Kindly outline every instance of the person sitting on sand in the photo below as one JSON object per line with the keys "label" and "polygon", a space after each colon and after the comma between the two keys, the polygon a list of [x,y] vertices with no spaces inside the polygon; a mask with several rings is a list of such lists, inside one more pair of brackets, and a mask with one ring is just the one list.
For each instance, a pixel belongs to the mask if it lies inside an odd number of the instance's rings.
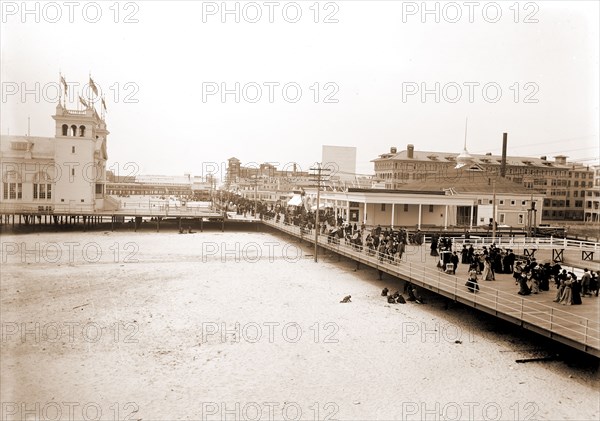
{"label": "person sitting on sand", "polygon": [[396,300],[392,297],[394,296],[390,295],[388,296],[387,297],[387,302],[390,304],[395,304],[396,302]]}
{"label": "person sitting on sand", "polygon": [[340,301],[340,303],[346,303],[351,302],[351,295],[349,295],[345,297],[344,296],[343,300]]}
{"label": "person sitting on sand", "polygon": [[389,291],[389,290],[387,287],[383,289],[381,293],[382,296],[387,296]]}
{"label": "person sitting on sand", "polygon": [[397,303],[404,304],[406,303],[406,301],[402,295],[400,293],[396,300]]}
{"label": "person sitting on sand", "polygon": [[413,288],[412,284],[409,284],[407,288],[407,290],[408,296],[407,301],[416,301],[414,286]]}

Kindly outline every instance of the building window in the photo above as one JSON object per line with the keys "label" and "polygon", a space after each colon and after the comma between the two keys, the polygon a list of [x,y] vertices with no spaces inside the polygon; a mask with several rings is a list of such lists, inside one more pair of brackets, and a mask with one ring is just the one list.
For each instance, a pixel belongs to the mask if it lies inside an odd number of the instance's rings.
{"label": "building window", "polygon": [[83,125],[82,124],[79,128],[79,135],[80,137],[84,137],[85,135],[85,126]]}
{"label": "building window", "polygon": [[504,205],[504,200],[499,200],[499,205]]}
{"label": "building window", "polygon": [[77,127],[76,125],[72,125],[71,128],[71,136],[76,137],[77,133]]}
{"label": "building window", "polygon": [[72,146],[72,153],[75,153],[75,146]]}
{"label": "building window", "polygon": [[22,183],[3,183],[4,185],[3,199],[22,199]]}
{"label": "building window", "polygon": [[429,205],[429,212],[432,213],[433,213],[434,209],[434,205]]}
{"label": "building window", "polygon": [[524,215],[522,214],[518,214],[518,223],[519,225],[523,225],[524,223]]}
{"label": "building window", "polygon": [[404,212],[408,212],[408,204],[404,204],[403,206],[404,210]]}
{"label": "building window", "polygon": [[381,211],[384,212],[385,212],[386,208],[386,205],[385,204],[381,204]]}
{"label": "building window", "polygon": [[511,204],[510,202],[511,206],[515,206],[516,202],[515,200],[511,200]]}
{"label": "building window", "polygon": [[62,136],[68,136],[68,125],[64,124],[62,126]]}
{"label": "building window", "polygon": [[524,199],[521,203],[522,206],[525,206],[526,205],[526,201]]}
{"label": "building window", "polygon": [[504,213],[500,213],[499,216],[498,221],[500,224],[504,224],[505,222],[505,215]]}
{"label": "building window", "polygon": [[574,197],[578,197],[578,191],[574,191],[573,194]]}

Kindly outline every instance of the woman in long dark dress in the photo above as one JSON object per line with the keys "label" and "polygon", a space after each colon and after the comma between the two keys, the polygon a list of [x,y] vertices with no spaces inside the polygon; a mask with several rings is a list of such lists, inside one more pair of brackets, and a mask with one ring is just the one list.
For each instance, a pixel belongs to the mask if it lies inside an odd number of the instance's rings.
{"label": "woman in long dark dress", "polygon": [[573,282],[571,285],[571,304],[576,305],[581,305],[582,303],[580,292],[581,292],[581,285],[579,280],[573,280]]}
{"label": "woman in long dark dress", "polygon": [[479,291],[479,286],[477,280],[477,270],[474,265],[471,265],[471,267],[469,273],[469,277],[467,281],[466,285],[469,291],[473,293]]}
{"label": "woman in long dark dress", "polygon": [[433,256],[439,256],[437,249],[438,247],[438,237],[437,235],[433,235],[431,239],[431,251],[430,255]]}
{"label": "woman in long dark dress", "polygon": [[518,292],[519,295],[530,295],[531,291],[527,283],[527,275],[524,271],[519,279],[519,286],[520,288]]}

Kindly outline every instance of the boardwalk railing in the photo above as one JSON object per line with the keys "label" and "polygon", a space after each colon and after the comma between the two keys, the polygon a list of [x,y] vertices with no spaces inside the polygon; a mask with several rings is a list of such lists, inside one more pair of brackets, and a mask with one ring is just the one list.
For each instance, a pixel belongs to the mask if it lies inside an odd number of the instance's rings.
{"label": "boardwalk railing", "polygon": [[456,238],[453,240],[454,244],[462,245],[463,244],[471,244],[474,246],[488,246],[493,243],[498,246],[505,247],[509,246],[526,248],[527,247],[543,249],[555,249],[559,248],[568,249],[578,249],[600,251],[600,243],[559,238],[547,237],[498,237],[494,240],[487,238],[474,238],[467,240],[463,238]]}
{"label": "boardwalk railing", "polygon": [[[377,252],[369,253],[365,247],[361,249],[340,243],[344,241],[332,243],[327,241],[327,236],[320,234],[318,240],[319,246],[391,274],[473,307],[478,308],[496,316],[539,332],[548,336],[577,347],[597,356],[600,355],[600,321],[578,316],[570,312],[499,290],[487,285],[482,285],[478,293],[470,293],[464,284],[466,280],[419,263],[405,261],[392,261],[386,256],[379,256]],[[265,218],[264,223],[277,229],[297,237],[314,243],[314,230],[310,233],[302,232],[299,227],[282,223],[277,223],[273,220]]]}
{"label": "boardwalk railing", "polygon": [[94,209],[93,205],[57,204],[52,205],[40,203],[40,206],[30,205],[0,204],[0,214],[21,214],[44,215],[78,215],[101,216],[138,216],[189,217],[213,217],[222,216],[221,212],[215,211],[208,207],[195,207],[158,205],[152,206],[147,203],[127,203],[118,210],[100,210]]}

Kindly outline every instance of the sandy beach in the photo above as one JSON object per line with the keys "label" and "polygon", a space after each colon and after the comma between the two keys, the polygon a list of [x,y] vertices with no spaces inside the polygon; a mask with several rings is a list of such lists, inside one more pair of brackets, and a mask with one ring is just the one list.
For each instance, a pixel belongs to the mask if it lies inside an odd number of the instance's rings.
{"label": "sandy beach", "polygon": [[[24,419],[27,413],[38,419],[222,420],[315,419],[350,420],[401,419],[590,420],[599,418],[597,363],[570,364],[562,360],[517,364],[514,359],[543,354],[545,342],[464,307],[427,295],[427,304],[389,305],[380,294],[382,287],[402,290],[403,283],[365,268],[355,271],[353,262],[325,255],[315,264],[311,249],[284,236],[262,233],[207,232],[192,234],[99,231],[88,233],[48,233],[2,236],[1,303],[2,333],[1,384],[2,420]],[[339,303],[345,295],[352,295],[351,303]]]}

